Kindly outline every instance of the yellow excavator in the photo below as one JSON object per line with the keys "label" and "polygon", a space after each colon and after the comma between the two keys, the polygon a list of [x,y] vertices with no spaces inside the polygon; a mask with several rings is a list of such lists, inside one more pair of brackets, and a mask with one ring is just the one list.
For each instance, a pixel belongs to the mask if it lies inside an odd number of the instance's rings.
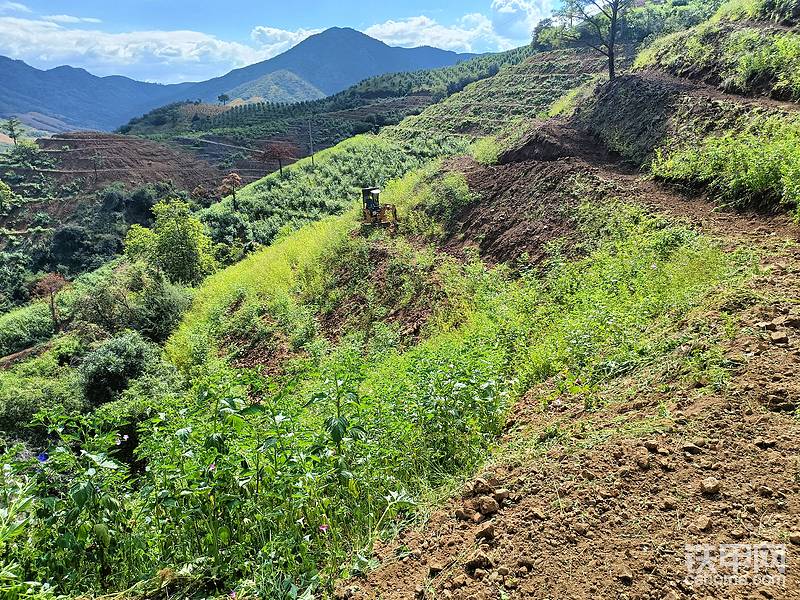
{"label": "yellow excavator", "polygon": [[393,227],[397,225],[398,219],[396,206],[392,204],[381,204],[380,199],[381,190],[376,187],[362,188],[363,220],[363,225],[373,225]]}

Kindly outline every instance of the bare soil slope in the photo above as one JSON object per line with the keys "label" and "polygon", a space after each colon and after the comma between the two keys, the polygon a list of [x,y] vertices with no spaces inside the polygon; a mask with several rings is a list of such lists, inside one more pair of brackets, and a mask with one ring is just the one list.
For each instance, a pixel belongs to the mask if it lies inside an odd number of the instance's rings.
{"label": "bare soil slope", "polygon": [[56,160],[57,168],[51,174],[65,183],[81,178],[89,191],[99,189],[113,182],[120,181],[131,187],[149,183],[172,181],[177,188],[190,190],[200,184],[217,185],[222,173],[186,152],[158,143],[138,138],[111,134],[87,132],[74,132],[41,139],[36,142]]}

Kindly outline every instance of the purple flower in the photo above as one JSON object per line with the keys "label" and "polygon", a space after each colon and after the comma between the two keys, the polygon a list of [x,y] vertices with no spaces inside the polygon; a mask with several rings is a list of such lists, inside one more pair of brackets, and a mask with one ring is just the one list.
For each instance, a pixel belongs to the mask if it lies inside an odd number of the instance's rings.
{"label": "purple flower", "polygon": [[212,463],[208,468],[209,471],[215,471],[216,469],[217,468],[215,463]]}
{"label": "purple flower", "polygon": [[129,439],[129,435],[128,434],[124,434],[122,437],[123,442],[124,441],[127,441]]}
{"label": "purple flower", "polygon": [[45,463],[48,459],[48,455],[47,453],[43,451],[37,456],[37,460],[41,463]]}
{"label": "purple flower", "polygon": [[229,596],[230,598],[235,600],[236,596],[236,594],[235,590],[234,590],[230,592]]}
{"label": "purple flower", "polygon": [[319,529],[323,534],[328,532],[329,526],[330,525],[324,524],[323,524],[319,526]]}

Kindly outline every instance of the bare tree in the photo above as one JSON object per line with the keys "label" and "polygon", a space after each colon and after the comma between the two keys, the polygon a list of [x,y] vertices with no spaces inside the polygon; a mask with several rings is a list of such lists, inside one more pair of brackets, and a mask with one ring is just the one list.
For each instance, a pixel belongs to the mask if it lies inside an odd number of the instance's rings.
{"label": "bare tree", "polygon": [[300,153],[298,148],[294,143],[287,141],[272,141],[265,144],[261,153],[261,160],[265,163],[269,163],[273,161],[277,161],[279,166],[279,171],[281,178],[283,175],[283,169],[284,163],[297,159]]}
{"label": "bare tree", "polygon": [[101,154],[100,154],[96,149],[91,157],[94,173],[94,183],[97,184],[99,176],[99,170],[103,164],[103,158]]}
{"label": "bare tree", "polygon": [[57,295],[67,284],[66,278],[57,273],[49,273],[42,278],[39,282],[34,285],[33,292],[34,296],[45,299],[48,303],[55,331],[60,332],[62,324],[58,310],[57,303]]}
{"label": "bare tree", "polygon": [[634,0],[565,0],[564,4],[557,14],[569,23],[570,27],[564,29],[564,35],[566,39],[589,47],[606,56],[608,61],[608,67],[609,79],[613,80],[616,76],[616,56],[619,43],[620,33],[629,9],[634,5]]}

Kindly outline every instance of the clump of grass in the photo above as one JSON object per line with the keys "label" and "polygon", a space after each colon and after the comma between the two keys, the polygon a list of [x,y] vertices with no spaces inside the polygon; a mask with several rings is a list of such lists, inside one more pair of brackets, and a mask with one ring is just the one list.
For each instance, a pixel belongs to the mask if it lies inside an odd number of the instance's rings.
{"label": "clump of grass", "polygon": [[576,108],[582,104],[591,94],[597,84],[605,79],[605,74],[595,75],[590,81],[570,90],[552,103],[545,113],[547,117],[569,116],[573,114]]}
{"label": "clump of grass", "polygon": [[492,136],[488,136],[476,140],[470,147],[470,152],[475,160],[480,163],[486,165],[496,164],[502,149],[498,140]]}

